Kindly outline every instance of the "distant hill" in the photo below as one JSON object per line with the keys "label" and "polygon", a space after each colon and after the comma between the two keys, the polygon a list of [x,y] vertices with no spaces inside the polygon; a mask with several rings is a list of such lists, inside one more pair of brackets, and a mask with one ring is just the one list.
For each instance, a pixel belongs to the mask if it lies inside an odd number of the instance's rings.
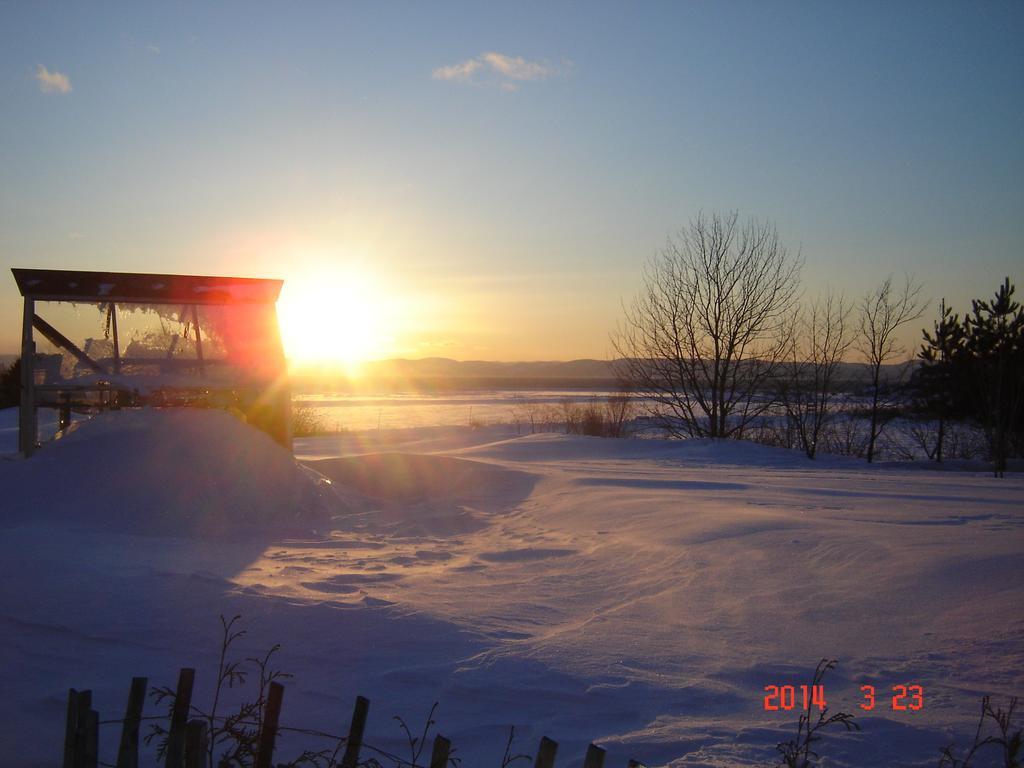
{"label": "distant hill", "polygon": [[384,388],[425,391],[463,389],[512,389],[567,388],[594,389],[617,388],[618,382],[610,362],[590,359],[567,361],[496,362],[490,361],[459,361],[446,358],[395,359],[362,363],[357,378],[351,379],[344,374],[312,373],[299,372],[291,377],[297,390],[314,390],[329,386],[355,390],[370,390]]}
{"label": "distant hill", "polygon": [[361,366],[364,374],[372,377],[413,376],[447,376],[459,378],[495,377],[502,378],[590,378],[605,379],[616,378],[611,363],[603,360],[587,359],[560,361],[501,362],[485,361],[459,361],[446,358],[426,358],[414,360],[398,359],[371,362]]}
{"label": "distant hill", "polygon": [[[351,379],[343,374],[299,373],[292,378],[297,390],[317,390],[326,386],[357,390],[370,390],[384,387],[418,390],[571,388],[592,389],[616,389],[619,385],[613,361],[590,359],[563,361],[528,361],[520,362],[464,361],[436,357],[419,359],[396,359],[368,362],[361,365],[358,378]],[[865,367],[856,363],[842,363],[839,378],[858,387],[867,381]],[[898,374],[905,364],[885,366],[882,377],[890,378]]]}

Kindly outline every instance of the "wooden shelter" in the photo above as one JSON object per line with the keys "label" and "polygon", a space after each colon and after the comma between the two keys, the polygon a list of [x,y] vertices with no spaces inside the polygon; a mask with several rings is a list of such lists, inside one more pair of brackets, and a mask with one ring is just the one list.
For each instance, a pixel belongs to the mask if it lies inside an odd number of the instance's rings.
{"label": "wooden shelter", "polygon": [[67,425],[72,411],[93,412],[106,409],[145,406],[221,407],[231,409],[290,449],[290,394],[275,307],[283,281],[245,278],[53,270],[11,269],[24,301],[19,449],[29,456],[39,443],[37,409],[49,407],[58,410],[60,429]]}

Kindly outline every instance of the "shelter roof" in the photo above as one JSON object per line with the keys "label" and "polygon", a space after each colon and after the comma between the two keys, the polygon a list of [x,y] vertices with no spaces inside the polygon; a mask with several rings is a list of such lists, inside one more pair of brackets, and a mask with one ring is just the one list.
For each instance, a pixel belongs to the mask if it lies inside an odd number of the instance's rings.
{"label": "shelter roof", "polygon": [[11,268],[22,296],[40,300],[63,301],[107,301],[137,303],[206,304],[275,303],[284,282],[279,280],[232,277],[85,271]]}

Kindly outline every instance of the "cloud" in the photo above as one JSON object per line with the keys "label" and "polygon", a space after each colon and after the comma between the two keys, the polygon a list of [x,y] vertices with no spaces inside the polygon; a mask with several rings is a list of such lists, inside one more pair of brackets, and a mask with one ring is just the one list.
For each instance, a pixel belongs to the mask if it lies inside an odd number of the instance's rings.
{"label": "cloud", "polygon": [[479,60],[475,59],[471,59],[461,63],[437,68],[433,72],[433,78],[441,80],[469,80],[475,72],[483,66]]}
{"label": "cloud", "polygon": [[56,71],[50,72],[44,65],[40,64],[34,76],[37,81],[42,92],[47,93],[69,93],[72,89],[71,82],[67,75]]}
{"label": "cloud", "polygon": [[503,75],[514,80],[530,80],[543,79],[552,74],[551,68],[544,64],[527,61],[521,57],[510,57],[499,53],[490,52],[482,54],[480,58],[493,69]]}
{"label": "cloud", "polygon": [[562,67],[555,67],[545,62],[529,61],[521,57],[512,57],[498,52],[485,52],[476,57],[456,64],[439,67],[433,70],[432,77],[438,80],[450,80],[468,82],[488,82],[508,91],[519,90],[521,82],[541,80],[564,73],[572,64],[564,61]]}

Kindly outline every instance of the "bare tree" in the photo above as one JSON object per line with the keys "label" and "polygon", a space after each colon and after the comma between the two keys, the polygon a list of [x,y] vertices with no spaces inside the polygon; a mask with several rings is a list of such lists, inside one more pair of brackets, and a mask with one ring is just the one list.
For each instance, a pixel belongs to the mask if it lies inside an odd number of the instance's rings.
{"label": "bare tree", "polygon": [[902,287],[894,288],[891,274],[885,281],[864,296],[859,305],[859,323],[855,345],[863,357],[869,373],[869,390],[871,395],[870,422],[866,456],[868,462],[873,462],[877,441],[891,417],[892,410],[896,403],[895,397],[906,374],[905,369],[883,381],[883,366],[904,355],[907,350],[898,342],[897,333],[902,326],[921,317],[927,305],[921,296],[922,287],[906,275]]}
{"label": "bare tree", "polygon": [[612,337],[619,375],[647,404],[647,410],[671,436],[742,437],[743,431],[772,404],[764,394],[787,349],[787,319],[796,302],[802,259],[791,255],[780,243],[775,226],[753,220],[740,224],[735,213],[699,215],[647,263],[642,290],[624,310],[626,316]]}
{"label": "bare tree", "polygon": [[794,429],[801,447],[809,458],[814,459],[820,446],[823,429],[832,414],[842,358],[853,343],[849,327],[850,306],[844,298],[830,294],[816,301],[795,319],[788,357],[788,366],[779,379],[779,398],[786,413],[787,419]]}

